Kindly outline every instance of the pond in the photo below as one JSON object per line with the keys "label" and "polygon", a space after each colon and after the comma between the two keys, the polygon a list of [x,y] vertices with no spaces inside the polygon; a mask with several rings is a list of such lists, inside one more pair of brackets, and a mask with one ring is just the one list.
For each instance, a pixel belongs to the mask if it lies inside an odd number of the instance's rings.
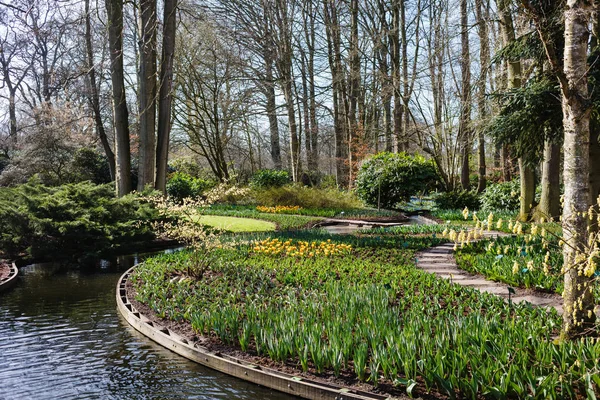
{"label": "pond", "polygon": [[91,270],[51,263],[29,265],[20,269],[20,281],[14,289],[0,296],[0,399],[34,399],[57,398],[84,399],[145,399],[149,398],[172,399],[190,398],[205,399],[292,399],[293,397],[238,380],[196,364],[165,349],[138,333],[123,320],[116,308],[115,293],[117,280],[123,272],[136,262],[138,257],[127,257]]}

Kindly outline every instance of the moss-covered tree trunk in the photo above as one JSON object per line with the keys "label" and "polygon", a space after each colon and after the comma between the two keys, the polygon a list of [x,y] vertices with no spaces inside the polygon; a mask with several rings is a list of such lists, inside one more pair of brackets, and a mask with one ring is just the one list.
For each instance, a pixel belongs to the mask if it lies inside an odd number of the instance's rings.
{"label": "moss-covered tree trunk", "polygon": [[461,112],[460,116],[458,138],[460,142],[460,158],[461,172],[460,177],[461,185],[463,190],[470,190],[470,167],[471,143],[471,86],[469,38],[467,0],[460,0],[461,24]]}
{"label": "moss-covered tree trunk", "polygon": [[[515,33],[512,13],[510,8],[511,0],[497,0],[503,45],[507,46],[515,41]],[[514,89],[521,86],[521,75],[522,69],[520,60],[511,60],[507,62],[507,77],[506,86],[508,90]],[[512,180],[512,155],[509,147],[505,143],[502,147],[502,153],[503,175],[505,181]],[[523,201],[524,197],[522,192],[521,197],[521,206],[523,207]]]}
{"label": "moss-covered tree trunk", "polygon": [[589,205],[589,161],[590,113],[587,74],[588,70],[587,55],[589,32],[588,28],[592,9],[592,2],[584,0],[568,0],[565,11],[565,38],[564,67],[561,81],[564,135],[564,168],[563,172],[565,191],[562,221],[565,242],[563,252],[565,273],[564,290],[563,338],[569,339],[585,334],[586,330],[592,327],[595,319],[592,289],[593,280],[584,272],[585,262],[577,262],[577,255],[584,254],[588,239],[588,220],[585,215]]}
{"label": "moss-covered tree trunk", "polygon": [[533,168],[527,164],[523,158],[519,158],[520,193],[520,208],[519,219],[523,221],[529,220],[531,215],[535,194],[535,172]]}
{"label": "moss-covered tree trunk", "polygon": [[[481,74],[478,81],[477,100],[480,121],[485,121],[487,116],[486,93],[488,70],[488,66],[490,62],[489,45],[488,21],[484,19],[483,0],[475,0],[476,17],[480,42],[480,50]],[[486,168],[485,145],[485,139],[483,129],[480,125],[478,129],[478,179],[477,192],[480,193],[484,191],[486,187]]]}
{"label": "moss-covered tree trunk", "polygon": [[552,219],[557,220],[560,215],[560,153],[560,146],[546,139],[544,151],[542,170],[541,187],[542,188],[540,202],[537,209],[536,215],[536,219],[544,218],[546,220]]}

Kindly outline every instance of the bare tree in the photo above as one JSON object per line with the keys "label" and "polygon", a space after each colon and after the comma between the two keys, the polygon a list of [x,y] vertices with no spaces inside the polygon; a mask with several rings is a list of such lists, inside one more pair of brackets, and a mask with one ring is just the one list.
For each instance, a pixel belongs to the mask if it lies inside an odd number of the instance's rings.
{"label": "bare tree", "polygon": [[85,28],[84,39],[85,37],[87,78],[86,83],[88,87],[87,94],[88,98],[93,114],[96,127],[96,132],[99,138],[108,161],[111,176],[114,180],[116,174],[115,167],[115,156],[110,144],[104,125],[101,112],[99,91],[96,76],[96,67],[94,59],[94,48],[92,42],[92,31],[90,1],[85,0]]}
{"label": "bare tree", "polygon": [[298,135],[298,127],[296,119],[295,108],[293,66],[293,38],[292,26],[293,16],[295,11],[294,4],[284,0],[275,0],[273,11],[274,19],[274,39],[277,55],[275,64],[277,68],[278,76],[285,100],[287,113],[290,145],[290,162],[293,181],[299,181],[300,165],[300,141]]}
{"label": "bare tree", "polygon": [[173,91],[173,63],[175,52],[176,28],[177,24],[176,15],[178,0],[165,0],[164,6],[163,29],[163,35],[161,61],[161,66],[159,78],[160,85],[158,111],[158,125],[156,155],[156,177],[155,188],[166,194],[166,182],[168,162],[170,131],[171,133],[171,114]]}
{"label": "bare tree", "polygon": [[[208,23],[194,20],[187,29],[189,33],[182,33],[178,43],[181,50],[177,59],[177,73],[178,79],[175,100],[175,123],[189,138],[188,147],[195,153],[206,159],[214,175],[221,181],[227,181],[231,175],[228,151],[236,131],[247,128],[248,104],[252,101],[250,88],[243,77],[241,55],[235,43],[225,42],[217,35],[217,30]],[[251,140],[245,142],[251,144]]]}
{"label": "bare tree", "polygon": [[116,167],[115,171],[116,189],[118,195],[122,196],[132,191],[131,180],[131,162],[128,111],[126,100],[123,61],[123,4],[121,0],[106,0],[107,20],[109,36],[109,47],[111,63],[111,75],[113,102],[113,123],[115,135],[115,155]]}
{"label": "bare tree", "polygon": [[157,0],[140,0],[140,30],[139,53],[140,57],[139,84],[139,146],[138,179],[137,190],[142,191],[146,185],[154,185],[155,169],[156,134],[156,84],[157,78],[156,74],[157,18]]}
{"label": "bare tree", "polygon": [[27,39],[11,28],[10,17],[7,11],[0,14],[0,23],[7,28],[1,33],[0,42],[0,65],[3,81],[0,85],[0,89],[6,89],[7,91],[9,118],[9,135],[13,144],[18,141],[17,108],[16,97],[23,81],[29,72],[30,64],[20,68],[18,64],[26,43]]}

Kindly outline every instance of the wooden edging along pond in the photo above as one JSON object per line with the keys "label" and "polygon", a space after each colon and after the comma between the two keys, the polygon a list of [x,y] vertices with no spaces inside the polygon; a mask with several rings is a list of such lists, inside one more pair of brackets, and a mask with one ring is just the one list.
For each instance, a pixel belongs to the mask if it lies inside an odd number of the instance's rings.
{"label": "wooden edging along pond", "polygon": [[118,281],[116,292],[117,308],[130,325],[144,335],[166,348],[193,361],[226,374],[275,390],[307,399],[322,400],[390,400],[395,397],[382,395],[310,380],[302,377],[298,377],[254,364],[217,352],[213,352],[206,348],[194,344],[165,327],[153,322],[137,310],[128,300],[126,286],[127,281],[135,266],[124,273]]}
{"label": "wooden edging along pond", "polygon": [[4,279],[0,280],[0,293],[1,293],[10,289],[17,283],[18,275],[18,269],[15,263],[13,262],[10,266],[10,271],[8,277]]}

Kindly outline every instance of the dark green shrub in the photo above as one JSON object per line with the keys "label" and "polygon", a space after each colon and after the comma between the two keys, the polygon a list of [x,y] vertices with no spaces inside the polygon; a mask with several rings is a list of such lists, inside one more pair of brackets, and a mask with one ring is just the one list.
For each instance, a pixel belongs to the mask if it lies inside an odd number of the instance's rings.
{"label": "dark green shrub", "polygon": [[481,208],[487,211],[503,210],[510,211],[515,211],[519,209],[520,203],[520,179],[515,179],[511,181],[492,184],[488,184],[485,191],[481,194]]}
{"label": "dark green shrub", "polygon": [[214,182],[213,182],[199,178],[195,178],[183,172],[175,172],[170,178],[167,183],[166,190],[167,188],[167,194],[171,197],[178,200],[182,200],[185,198],[195,198],[202,195],[207,190],[214,186]]}
{"label": "dark green shrub", "polygon": [[467,207],[471,210],[479,210],[480,206],[480,199],[477,193],[473,191],[457,190],[456,191],[442,192],[435,197],[435,203],[437,208],[450,210],[457,209],[463,209]]}
{"label": "dark green shrub", "polygon": [[77,150],[69,169],[70,171],[70,182],[80,182],[88,180],[96,184],[102,184],[111,182],[110,170],[107,157],[94,149],[85,147]]}
{"label": "dark green shrub", "polygon": [[284,170],[278,170],[264,169],[256,172],[252,177],[250,182],[250,186],[254,188],[262,188],[281,187],[289,183],[290,183],[290,177],[288,172]]}
{"label": "dark green shrub", "polygon": [[[511,181],[492,184],[488,184],[485,191],[481,194],[481,209],[487,211],[518,211],[520,206],[520,179],[516,178]],[[539,201],[541,196],[541,185],[537,185],[535,193],[534,205],[540,202]],[[561,195],[562,193],[562,186],[561,188]]]}
{"label": "dark green shrub", "polygon": [[410,196],[426,192],[434,188],[439,180],[434,163],[420,155],[411,156],[404,153],[397,154],[384,152],[376,155],[364,161],[358,173],[356,181],[356,191],[360,199],[373,206],[380,206],[386,208],[392,208],[399,202],[408,200]]}
{"label": "dark green shrub", "polygon": [[0,246],[2,253],[12,257],[25,253],[33,257],[54,258],[77,254],[98,254],[106,250],[133,243],[150,240],[154,237],[148,226],[143,223],[156,217],[156,211],[133,194],[119,198],[115,197],[113,184],[95,185],[89,182],[50,187],[42,185],[38,181],[32,180],[25,184],[0,190],[0,218],[3,222],[0,238]]}

